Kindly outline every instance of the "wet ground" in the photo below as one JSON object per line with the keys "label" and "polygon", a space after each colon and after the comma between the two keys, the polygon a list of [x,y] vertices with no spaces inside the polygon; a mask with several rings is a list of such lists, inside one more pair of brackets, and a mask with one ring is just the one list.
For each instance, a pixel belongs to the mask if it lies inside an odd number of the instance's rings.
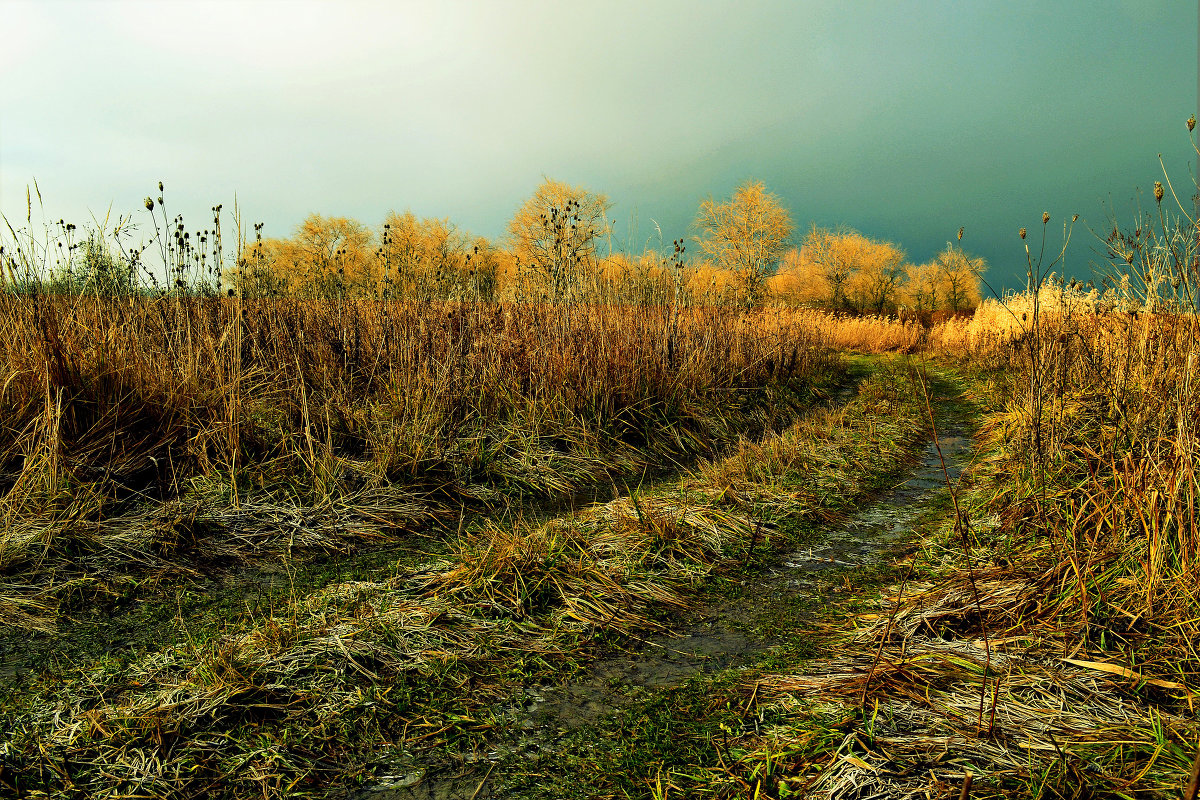
{"label": "wet ground", "polygon": [[795,646],[797,631],[817,617],[817,608],[854,584],[854,577],[890,564],[915,549],[917,524],[943,505],[946,497],[946,476],[956,482],[970,456],[970,441],[962,426],[950,425],[940,435],[941,454],[931,441],[902,482],[879,494],[841,521],[817,533],[810,546],[784,553],[732,596],[713,602],[685,620],[672,632],[648,637],[632,652],[615,652],[597,659],[581,677],[561,685],[529,687],[500,711],[505,732],[485,750],[443,758],[440,764],[417,767],[403,760],[377,766],[374,785],[352,794],[353,800],[478,800],[502,796],[496,792],[506,772],[522,762],[552,758],[573,733],[617,711],[638,691],[680,685],[697,676],[755,664],[780,647]]}
{"label": "wet ground", "polygon": [[107,658],[126,662],[205,631],[231,629],[244,619],[266,616],[298,594],[335,581],[374,579],[401,564],[418,563],[437,550],[437,540],[416,538],[411,541],[389,547],[298,561],[289,565],[267,560],[245,564],[238,571],[216,570],[210,575],[169,575],[174,584],[173,596],[154,590],[153,581],[113,583],[102,589],[94,585],[84,598],[68,596],[54,633],[11,632],[0,635],[0,692],[17,689],[43,674],[74,673]]}

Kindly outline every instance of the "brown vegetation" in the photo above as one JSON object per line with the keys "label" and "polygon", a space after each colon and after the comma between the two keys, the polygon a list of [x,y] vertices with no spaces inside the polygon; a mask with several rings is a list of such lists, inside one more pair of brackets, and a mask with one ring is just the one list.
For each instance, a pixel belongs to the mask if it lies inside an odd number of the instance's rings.
{"label": "brown vegetation", "polygon": [[[362,298],[338,302],[293,299],[30,297],[0,296],[3,376],[0,481],[4,534],[0,566],[9,576],[68,562],[81,554],[156,552],[155,564],[208,538],[237,545],[233,531],[248,522],[222,509],[309,508],[334,519],[346,507],[352,525],[329,539],[337,547],[351,529],[405,529],[449,508],[501,506],[525,498],[567,496],[583,487],[714,452],[747,429],[763,429],[782,421],[832,365],[817,336],[801,320],[703,309],[643,310],[636,307],[416,303]],[[295,541],[282,535],[251,550],[290,549]]]}

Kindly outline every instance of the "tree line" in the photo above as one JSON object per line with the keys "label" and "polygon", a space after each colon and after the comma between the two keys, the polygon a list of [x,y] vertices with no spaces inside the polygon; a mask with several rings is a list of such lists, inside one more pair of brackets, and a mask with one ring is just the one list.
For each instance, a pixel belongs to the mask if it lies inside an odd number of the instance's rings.
{"label": "tree line", "polygon": [[241,250],[234,265],[222,271],[221,285],[248,297],[277,296],[333,297],[370,295],[432,301],[504,300],[554,302],[605,300],[646,305],[676,303],[758,306],[769,304],[803,305],[864,313],[959,311],[975,308],[980,298],[980,277],[987,263],[961,248],[961,234],[926,264],[910,263],[898,244],[871,238],[850,228],[824,228],[813,224],[800,236],[782,201],[759,181],[744,182],[725,200],[706,199],[699,205],[692,240],[674,239],[671,246],[631,253],[614,244],[612,205],[606,196],[547,178],[515,213],[501,242],[467,234],[447,219],[419,218],[411,212],[390,212],[377,230],[345,217],[308,216],[290,237],[263,239],[260,234]]}

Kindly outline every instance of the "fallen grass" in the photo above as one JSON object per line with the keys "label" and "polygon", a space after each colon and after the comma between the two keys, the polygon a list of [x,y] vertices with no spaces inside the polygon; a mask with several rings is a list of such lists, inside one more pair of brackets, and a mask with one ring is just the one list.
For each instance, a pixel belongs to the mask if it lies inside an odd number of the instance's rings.
{"label": "fallen grass", "polygon": [[0,380],[0,627],[51,630],[63,585],[211,572],[258,559],[290,559],[294,554],[342,552],[442,526],[453,530],[464,513],[506,513],[531,504],[563,501],[587,489],[669,469],[720,453],[742,436],[780,429],[837,377],[836,359],[802,321],[762,312],[750,315],[719,309],[649,309],[594,305],[571,308],[488,304],[422,304],[364,298],[335,302],[179,297],[0,296]]}
{"label": "fallen grass", "polygon": [[486,733],[490,724],[478,713],[529,671],[560,675],[588,640],[662,626],[669,610],[683,608],[713,574],[744,564],[754,547],[773,547],[789,538],[784,520],[825,518],[905,460],[924,429],[907,375],[886,370],[863,383],[858,396],[841,408],[814,411],[786,430],[756,443],[744,441],[730,457],[699,466],[691,477],[534,525],[483,524],[466,534],[449,559],[401,570],[392,578],[329,585],[251,624],[161,650],[127,664],[97,667],[9,700],[4,712],[9,733],[0,748],[8,788],[35,798],[67,792],[85,796],[315,796],[359,780],[374,754],[397,748],[404,752]]}

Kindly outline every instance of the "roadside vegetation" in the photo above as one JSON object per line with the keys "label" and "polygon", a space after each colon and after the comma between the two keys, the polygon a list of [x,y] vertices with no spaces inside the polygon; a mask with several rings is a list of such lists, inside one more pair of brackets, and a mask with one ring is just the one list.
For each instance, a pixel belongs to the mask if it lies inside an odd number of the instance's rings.
{"label": "roadside vegetation", "polygon": [[217,298],[86,298],[52,296],[0,297],[0,312],[11,334],[0,343],[7,366],[0,445],[5,531],[0,567],[34,593],[5,592],[9,624],[39,625],[40,588],[84,577],[78,568],[157,575],[270,554],[341,549],[477,512],[505,513],[524,503],[560,499],[715,454],[745,435],[777,428],[791,420],[838,371],[814,333],[784,313],[683,309],[670,313],[607,306],[419,305],[393,301],[232,300]]}
{"label": "roadside vegetation", "polygon": [[845,408],[813,411],[796,424],[673,479],[540,523],[481,521],[456,538],[446,555],[374,579],[329,584],[318,591],[290,598],[270,614],[244,616],[206,638],[190,639],[132,661],[100,662],[83,677],[68,677],[31,705],[7,710],[12,729],[6,753],[12,774],[24,776],[19,788],[35,797],[47,785],[103,797],[104,793],[286,795],[349,784],[386,751],[409,758],[429,747],[481,739],[492,727],[483,711],[530,680],[551,680],[569,675],[586,642],[667,627],[670,615],[689,606],[707,581],[773,550],[860,497],[903,462],[924,431],[919,407],[911,402],[912,389],[903,373],[869,378]]}
{"label": "roadside vegetation", "polygon": [[[1051,216],[1043,215],[1041,235],[1018,231],[1027,246],[1028,290],[983,302],[971,317],[949,320],[927,332],[929,355],[962,376],[979,421],[975,462],[960,482],[951,481],[942,520],[924,530],[924,547],[883,592],[880,606],[859,610],[854,625],[832,633],[830,656],[796,660],[785,669],[751,670],[721,693],[727,706],[759,699],[759,723],[724,741],[738,767],[714,770],[698,784],[713,788],[740,770],[745,796],[892,797],[1198,797],[1200,734],[1196,713],[1200,678],[1200,575],[1197,571],[1196,495],[1198,303],[1196,220],[1170,184],[1155,182],[1153,210],[1099,235],[1102,262],[1093,281],[1066,280],[1055,274],[1069,248],[1074,219],[1064,224],[1061,246],[1049,245]],[[658,795],[698,796],[682,774],[657,777]]]}

